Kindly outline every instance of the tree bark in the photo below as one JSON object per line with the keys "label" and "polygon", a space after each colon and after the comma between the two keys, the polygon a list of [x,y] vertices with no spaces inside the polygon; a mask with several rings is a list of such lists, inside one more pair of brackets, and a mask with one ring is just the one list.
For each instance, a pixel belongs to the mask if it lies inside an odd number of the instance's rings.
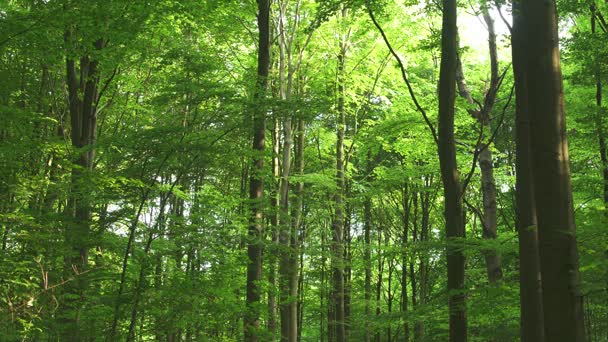
{"label": "tree bark", "polygon": [[[66,248],[67,252],[64,256],[64,278],[76,277],[76,281],[65,284],[65,306],[59,315],[63,321],[65,329],[65,338],[83,338],[87,335],[78,328],[79,315],[77,307],[82,300],[87,286],[86,277],[78,275],[88,269],[88,251],[92,244],[90,233],[92,210],[91,201],[84,187],[86,183],[87,174],[93,171],[94,147],[97,131],[97,110],[95,105],[97,101],[99,78],[98,61],[87,56],[81,56],[79,64],[80,77],[79,78],[75,60],[68,55],[66,59],[66,80],[68,91],[68,104],[71,126],[71,145],[76,151],[71,174],[71,186],[66,213],[74,219],[64,230]],[[76,44],[70,29],[67,29],[64,38],[67,45]],[[101,50],[105,44],[104,39],[99,39],[93,44],[97,50]],[[88,150],[82,151],[87,146]]]}
{"label": "tree bark", "polygon": [[[407,319],[408,311],[408,305],[407,282],[408,274],[407,270],[408,262],[408,257],[407,250],[409,246],[408,243],[409,227],[411,208],[412,201],[410,201],[410,197],[414,198],[417,196],[415,192],[411,195],[407,184],[404,184],[402,191],[402,204],[403,216],[401,240],[401,313],[404,320],[403,327],[404,341],[409,341],[410,330]],[[409,276],[413,277],[413,273],[411,271]]]}
{"label": "tree bark", "polygon": [[448,241],[447,253],[449,305],[449,341],[454,342],[467,341],[467,325],[464,280],[465,270],[465,258],[463,252],[455,246],[457,240],[465,237],[464,222],[462,202],[462,193],[456,159],[456,153],[454,133],[455,93],[457,62],[457,13],[455,0],[444,0],[442,10],[443,14],[442,27],[440,76],[439,85],[439,115],[438,138],[438,149],[441,173],[444,188],[446,233]]}
{"label": "tree bark", "polygon": [[520,332],[522,342],[541,342],[545,341],[540,267],[536,210],[531,169],[530,134],[530,123],[528,101],[527,82],[528,74],[526,68],[525,31],[520,4],[517,0],[513,5],[512,56],[516,98],[516,198],[517,224],[519,244],[520,274],[520,300],[521,312],[520,323],[521,327]]}
{"label": "tree bark", "polygon": [[[479,151],[479,165],[481,172],[481,187],[483,207],[482,228],[482,238],[488,240],[495,240],[497,237],[497,213],[496,186],[494,176],[494,168],[491,148],[482,142],[476,147]],[[499,89],[499,79],[498,62],[495,30],[494,25],[494,20],[491,16],[488,9],[489,3],[484,3],[481,7],[483,17],[487,27],[488,33],[488,45],[490,60],[491,77],[489,89],[487,91],[482,106],[479,110],[468,110],[472,117],[478,121],[486,132],[490,131],[491,127],[490,122],[491,113],[495,103],[496,95]],[[491,248],[483,249],[483,253],[486,265],[486,270],[489,282],[494,283],[498,281],[502,278],[502,270],[500,258],[496,250]],[[459,94],[466,99],[469,104],[473,104],[474,101],[466,84],[460,57],[458,57],[457,64],[457,82]]]}
{"label": "tree bark", "polygon": [[[293,249],[294,256],[299,256],[299,265],[296,257],[290,259],[291,266],[295,271],[290,279],[291,293],[293,297],[298,299],[296,303],[296,329],[297,341],[301,341],[303,310],[303,297],[304,261],[304,252],[301,246],[302,242],[306,239],[306,226],[303,221],[304,217],[303,209],[304,197],[304,183],[301,181],[297,181],[295,191],[295,197],[293,218],[293,222],[291,242]],[[297,136],[294,156],[295,158],[295,170],[301,176],[303,175],[305,166],[304,161],[305,135],[305,123],[303,118],[298,118],[297,123]]]}
{"label": "tree bark", "polygon": [[[370,307],[371,295],[371,279],[372,275],[371,268],[371,206],[371,198],[367,195],[364,202],[364,256],[363,256],[365,267],[365,273],[364,296],[365,303],[364,314],[365,312],[364,321],[364,342],[369,342],[371,338],[370,326],[369,322],[371,318],[371,311]],[[368,165],[370,158],[370,151],[368,151]]]}
{"label": "tree bark", "polygon": [[246,301],[246,310],[244,318],[244,334],[246,342],[255,342],[259,340],[257,332],[260,327],[259,306],[261,295],[260,283],[262,276],[262,251],[263,247],[262,222],[263,178],[265,139],[265,121],[266,111],[263,103],[267,87],[270,59],[270,30],[269,19],[270,5],[269,0],[257,0],[258,10],[258,25],[259,35],[258,40],[259,44],[257,57],[258,61],[256,86],[254,94],[255,109],[253,111],[253,139],[252,148],[254,152],[250,182],[250,190],[249,194],[251,209],[248,232],[248,253]]}
{"label": "tree bark", "polygon": [[272,143],[272,163],[273,185],[270,202],[271,210],[270,223],[272,231],[270,244],[272,247],[266,257],[269,265],[268,276],[269,285],[271,289],[268,294],[268,315],[267,328],[272,336],[271,338],[274,342],[278,325],[277,320],[277,302],[276,295],[278,270],[277,269],[277,259],[276,252],[279,241],[278,224],[279,226],[279,210],[278,183],[275,181],[280,178],[279,159],[280,148],[279,144],[280,138],[280,127],[278,118],[273,118]]}
{"label": "tree bark", "polygon": [[[596,84],[596,106],[597,110],[596,121],[596,128],[598,137],[599,151],[602,170],[603,186],[603,199],[605,207],[608,208],[608,166],[607,145],[606,143],[603,125],[602,104],[602,88],[600,64],[597,61],[594,72],[594,76]],[[594,36],[596,33],[596,8],[595,3],[592,3],[591,8],[591,31]]]}
{"label": "tree bark", "polygon": [[[344,246],[343,242],[344,214],[344,189],[345,191],[344,156],[345,114],[345,97],[344,74],[346,51],[347,46],[346,39],[343,35],[338,57],[337,84],[337,123],[336,162],[336,190],[334,197],[335,212],[332,224],[332,269],[333,275],[332,294],[333,318],[332,327],[335,332],[335,342],[345,342],[345,322],[344,289]],[[347,10],[343,10],[342,16],[345,16]]]}
{"label": "tree bark", "polygon": [[[483,145],[477,148],[482,149],[479,155],[479,163],[481,171],[481,179],[484,214],[483,221],[483,231],[482,238],[489,240],[495,240],[497,237],[497,214],[496,185],[494,177],[494,171],[491,147]],[[496,94],[499,89],[499,79],[498,62],[494,21],[489,12],[488,8],[489,4],[487,3],[482,6],[483,17],[488,29],[488,43],[491,66],[491,75],[490,86],[485,97],[482,112],[480,116],[480,120],[485,127],[486,132],[490,131],[490,116],[495,103]],[[500,257],[494,248],[484,249],[484,256],[486,263],[486,269],[489,282],[494,283],[502,279],[502,270]]]}
{"label": "tree bark", "polygon": [[530,147],[539,240],[539,251],[546,340],[551,341],[584,341],[583,306],[579,286],[578,263],[569,163],[568,148],[566,133],[564,99],[558,40],[556,7],[554,1],[522,1],[522,13],[526,39],[526,85],[530,122]]}

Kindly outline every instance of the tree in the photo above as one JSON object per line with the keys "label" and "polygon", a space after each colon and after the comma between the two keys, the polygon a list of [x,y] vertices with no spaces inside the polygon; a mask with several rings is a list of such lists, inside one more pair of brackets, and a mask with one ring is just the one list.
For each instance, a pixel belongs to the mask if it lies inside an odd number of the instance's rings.
{"label": "tree", "polygon": [[442,181],[444,189],[446,234],[448,241],[447,255],[449,304],[450,318],[450,341],[467,341],[467,330],[466,309],[464,287],[465,265],[465,258],[463,253],[458,247],[458,240],[464,238],[465,232],[462,199],[463,194],[458,172],[454,132],[455,96],[457,57],[457,51],[456,0],[444,0],[442,14],[441,61],[439,85],[439,114],[438,137],[438,149]]}
{"label": "tree", "polygon": [[[543,3],[539,1],[522,2],[522,18],[525,35],[525,90],[524,99],[527,103],[530,123],[529,136],[529,146],[534,196],[537,223],[545,334],[546,339],[552,341],[584,341],[583,311],[578,272],[578,255],[576,243],[574,215],[570,178],[568,147],[566,136],[564,97],[559,52],[555,2]],[[518,141],[518,145],[526,142]]]}
{"label": "tree", "polygon": [[258,329],[260,328],[259,305],[261,294],[260,282],[262,277],[262,215],[263,181],[265,139],[265,121],[266,111],[263,106],[267,86],[270,63],[270,3],[266,0],[258,0],[258,56],[257,77],[254,95],[253,124],[253,141],[252,148],[255,153],[252,166],[249,190],[249,196],[251,208],[251,215],[249,220],[248,239],[248,254],[249,262],[247,268],[247,310],[244,321],[245,341],[258,341]]}

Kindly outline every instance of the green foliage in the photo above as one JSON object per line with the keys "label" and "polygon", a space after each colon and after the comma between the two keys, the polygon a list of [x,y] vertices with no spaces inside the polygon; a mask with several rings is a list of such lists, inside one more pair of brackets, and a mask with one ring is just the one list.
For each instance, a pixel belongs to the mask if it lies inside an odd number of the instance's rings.
{"label": "green foliage", "polygon": [[[363,340],[366,332],[383,340],[402,338],[406,323],[411,334],[424,325],[424,341],[446,341],[448,332],[446,248],[458,248],[467,256],[466,291],[470,341],[513,341],[519,337],[519,261],[516,230],[515,189],[514,103],[506,105],[513,80],[509,72],[501,87],[484,142],[496,130],[491,146],[497,194],[498,239],[483,239],[481,174],[477,165],[471,165],[480,127],[468,111],[477,105],[457,100],[456,135],[461,179],[473,170],[466,194],[466,239],[446,241],[437,147],[402,81],[400,72],[368,17],[371,8],[402,59],[418,101],[435,123],[441,18],[435,2],[391,1],[275,1],[272,5],[272,60],[268,100],[261,104],[253,101],[256,69],[257,30],[255,1],[124,1],[38,0],[34,1],[0,1],[0,271],[0,341],[66,340],[66,336],[95,341],[110,336],[115,322],[114,340],[127,340],[131,328],[134,340],[241,341],[243,337],[249,215],[249,182],[251,174],[252,107],[267,106],[263,213],[264,256],[260,337],[272,341],[268,303],[273,294],[280,302],[281,288],[270,272],[279,268],[277,258],[292,249],[277,245],[278,229],[295,224],[298,202],[302,203],[301,221],[292,238],[298,242],[299,298],[302,341],[317,341],[328,336],[332,270],[332,235],[337,191],[336,154],[340,85],[344,88],[346,184],[344,190],[346,283],[349,299],[349,332],[351,341]],[[607,82],[606,32],[591,34],[588,3],[560,1],[560,13],[573,21],[562,47],[573,187],[583,295],[594,297],[589,306],[601,318],[608,269],[606,213],[598,135],[606,132],[606,106],[595,106],[596,81]],[[65,59],[74,59],[81,82],[96,81],[95,115],[97,124],[95,144],[79,147],[71,143],[72,126]],[[273,161],[283,168],[283,122],[291,117],[294,144],[299,144],[296,121],[304,120],[303,172],[297,171],[297,148],[293,147],[287,215],[275,203],[282,178],[273,173]],[[482,99],[487,90],[489,67],[485,61],[487,47],[461,46],[460,52],[467,81],[474,98]],[[278,22],[285,20],[286,37],[293,36],[284,72],[292,72],[291,97],[282,100]],[[495,284],[488,284],[484,253],[491,249],[501,256],[503,279]],[[83,241],[88,257],[86,265],[74,264],[74,241]],[[99,80],[79,69],[87,60],[99,62]],[[500,69],[508,68],[509,46],[500,46]],[[84,168],[78,158],[94,151],[92,168]],[[341,85],[337,65],[341,47],[345,53]],[[601,333],[607,328],[598,318],[590,324]],[[286,18],[279,19],[278,5],[286,5]],[[366,269],[371,277],[366,301]],[[598,13],[605,13],[607,4],[598,3]],[[292,29],[296,16],[300,28]],[[100,38],[104,47],[94,47]],[[86,216],[78,213],[86,205]]]}

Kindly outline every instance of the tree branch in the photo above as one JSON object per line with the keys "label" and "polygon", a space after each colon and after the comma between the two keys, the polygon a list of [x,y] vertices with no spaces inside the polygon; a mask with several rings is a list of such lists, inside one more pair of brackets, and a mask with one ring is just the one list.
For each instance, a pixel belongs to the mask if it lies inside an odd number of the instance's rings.
{"label": "tree branch", "polygon": [[413,101],[415,105],[417,110],[421,113],[428,127],[432,134],[434,140],[437,145],[438,143],[438,137],[435,129],[433,125],[429,119],[427,113],[421,106],[418,102],[412,87],[409,81],[403,62],[390,43],[384,31],[377,21],[368,2],[366,8],[367,6],[368,13],[374,25],[379,31],[384,41],[391,53],[394,57],[399,65],[402,77],[407,86],[409,94]]}

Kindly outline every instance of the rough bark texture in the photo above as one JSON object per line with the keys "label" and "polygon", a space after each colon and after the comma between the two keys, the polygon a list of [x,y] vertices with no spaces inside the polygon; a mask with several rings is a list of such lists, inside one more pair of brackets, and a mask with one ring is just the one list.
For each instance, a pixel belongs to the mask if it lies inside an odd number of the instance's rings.
{"label": "rough bark texture", "polygon": [[263,181],[262,173],[264,166],[264,159],[263,154],[265,147],[265,107],[261,104],[265,97],[270,61],[270,30],[269,19],[270,5],[269,0],[258,0],[258,21],[259,37],[257,77],[254,100],[258,102],[253,113],[253,141],[252,145],[254,156],[250,181],[250,190],[249,194],[251,209],[248,232],[248,254],[249,262],[247,268],[246,311],[244,319],[244,329],[245,341],[252,342],[258,342],[257,331],[260,327],[259,308],[258,308],[261,296],[259,283],[262,277],[262,252],[263,246],[262,237],[262,215]]}
{"label": "rough bark texture", "polygon": [[454,114],[457,59],[457,32],[456,21],[457,13],[455,0],[444,0],[442,10],[443,14],[439,90],[439,115],[438,138],[438,149],[444,192],[445,206],[446,233],[448,240],[447,256],[448,272],[449,312],[449,340],[453,342],[467,340],[467,326],[464,285],[465,258],[463,252],[456,247],[454,239],[463,239],[465,234],[462,201],[462,194],[456,160],[456,153],[454,133]]}
{"label": "rough bark texture", "polygon": [[534,0],[522,2],[522,15],[525,22],[526,52],[526,84],[530,123],[530,145],[539,241],[539,251],[546,340],[551,341],[584,341],[583,307],[581,295],[579,291],[578,258],[570,177],[568,149],[565,121],[564,98],[558,41],[555,1]]}

